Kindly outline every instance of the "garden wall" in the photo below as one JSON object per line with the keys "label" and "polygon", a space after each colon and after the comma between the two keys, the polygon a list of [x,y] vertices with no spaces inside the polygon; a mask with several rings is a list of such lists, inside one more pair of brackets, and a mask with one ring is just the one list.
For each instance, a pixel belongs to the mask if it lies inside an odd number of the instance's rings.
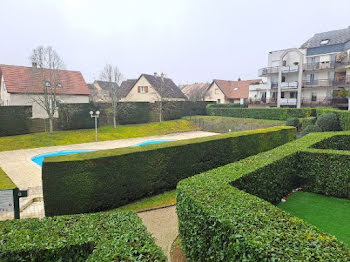
{"label": "garden wall", "polygon": [[311,149],[312,146],[332,137],[336,134],[350,136],[350,131],[339,133],[325,133],[311,134],[275,149],[245,159],[241,161],[217,168],[181,181],[177,187],[177,212],[179,220],[179,229],[182,241],[182,245],[187,258],[192,261],[223,261],[281,261],[346,261],[350,259],[350,251],[348,247],[333,236],[327,234],[269,203],[278,203],[282,197],[298,186],[302,186],[304,190],[330,195],[349,198],[349,181],[350,155],[348,150],[343,152],[326,149]]}
{"label": "garden wall", "polygon": [[251,108],[246,108],[224,107],[219,107],[216,105],[207,105],[207,114],[214,116],[223,116],[241,118],[254,118],[258,119],[281,120],[286,120],[289,118],[295,117],[300,118],[304,118],[312,116],[315,114],[315,110],[311,108]]}
{"label": "garden wall", "polygon": [[0,260],[3,261],[158,261],[165,262],[166,258],[161,250],[156,244],[139,217],[134,212],[118,211],[114,211],[107,213],[101,213],[38,219],[29,219],[0,222]]}
{"label": "garden wall", "polygon": [[141,147],[135,147],[98,151],[84,154],[56,157],[45,160],[42,171],[44,202],[46,216],[99,211],[118,207],[145,196],[160,193],[167,190],[174,189],[180,180],[207,170],[230,163],[281,145],[294,139],[297,131],[292,127],[275,127],[264,129],[232,133],[196,139],[178,141]]}

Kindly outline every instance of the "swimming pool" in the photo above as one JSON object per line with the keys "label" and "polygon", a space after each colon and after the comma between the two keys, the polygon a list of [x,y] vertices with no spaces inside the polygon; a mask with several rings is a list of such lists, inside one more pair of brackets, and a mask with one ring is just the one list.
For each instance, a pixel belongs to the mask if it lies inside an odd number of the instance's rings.
{"label": "swimming pool", "polygon": [[142,146],[148,145],[161,143],[174,141],[176,140],[170,139],[166,139],[162,140],[152,140],[139,143],[140,144],[133,145],[133,147]]}
{"label": "swimming pool", "polygon": [[42,167],[43,162],[45,158],[46,157],[57,156],[66,155],[82,153],[94,151],[96,150],[68,150],[66,151],[60,151],[47,153],[35,156],[31,158],[32,161],[41,167]]}

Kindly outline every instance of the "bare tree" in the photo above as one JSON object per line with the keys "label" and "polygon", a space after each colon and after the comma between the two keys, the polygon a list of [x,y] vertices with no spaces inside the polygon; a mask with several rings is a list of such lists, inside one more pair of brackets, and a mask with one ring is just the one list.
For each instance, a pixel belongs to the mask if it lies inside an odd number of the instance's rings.
{"label": "bare tree", "polygon": [[165,74],[163,73],[162,72],[159,78],[158,75],[155,71],[154,75],[157,81],[159,81],[159,89],[157,93],[158,100],[159,106],[158,111],[159,109],[159,122],[162,122],[163,117],[162,115],[163,107],[164,83],[164,78]]}
{"label": "bare tree", "polygon": [[101,80],[108,82],[109,86],[109,95],[111,99],[113,116],[113,124],[115,129],[117,125],[117,123],[116,119],[117,117],[117,110],[118,102],[120,101],[121,97],[121,92],[120,85],[123,78],[123,77],[117,66],[114,66],[110,64],[106,64],[100,76]]}
{"label": "bare tree", "polygon": [[53,131],[53,125],[55,114],[57,110],[57,105],[59,101],[57,97],[56,88],[62,87],[62,70],[64,66],[63,62],[55,50],[50,46],[45,47],[43,46],[39,46],[34,49],[32,55],[30,56],[30,60],[32,64],[33,86],[33,90],[28,90],[28,94],[31,100],[45,110],[46,113],[49,120],[49,130],[51,134]]}

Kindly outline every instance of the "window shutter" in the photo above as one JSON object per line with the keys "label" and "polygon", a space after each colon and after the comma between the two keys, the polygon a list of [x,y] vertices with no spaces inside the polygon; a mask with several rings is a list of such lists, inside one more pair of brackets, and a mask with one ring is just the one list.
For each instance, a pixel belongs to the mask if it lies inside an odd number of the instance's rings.
{"label": "window shutter", "polygon": [[148,93],[148,86],[146,86],[145,89],[145,93]]}
{"label": "window shutter", "polygon": [[138,93],[140,93],[140,86],[138,86]]}

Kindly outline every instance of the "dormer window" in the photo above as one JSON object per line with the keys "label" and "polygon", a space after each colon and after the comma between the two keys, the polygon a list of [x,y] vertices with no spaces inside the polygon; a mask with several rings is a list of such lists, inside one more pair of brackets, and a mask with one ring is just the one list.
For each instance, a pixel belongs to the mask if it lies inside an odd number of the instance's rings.
{"label": "dormer window", "polygon": [[321,41],[320,44],[321,45],[327,45],[329,43],[329,39],[325,39]]}
{"label": "dormer window", "polygon": [[55,85],[60,88],[62,87],[62,83],[60,82],[59,82]]}
{"label": "dormer window", "polygon": [[50,81],[45,81],[45,87],[51,87],[51,85]]}

